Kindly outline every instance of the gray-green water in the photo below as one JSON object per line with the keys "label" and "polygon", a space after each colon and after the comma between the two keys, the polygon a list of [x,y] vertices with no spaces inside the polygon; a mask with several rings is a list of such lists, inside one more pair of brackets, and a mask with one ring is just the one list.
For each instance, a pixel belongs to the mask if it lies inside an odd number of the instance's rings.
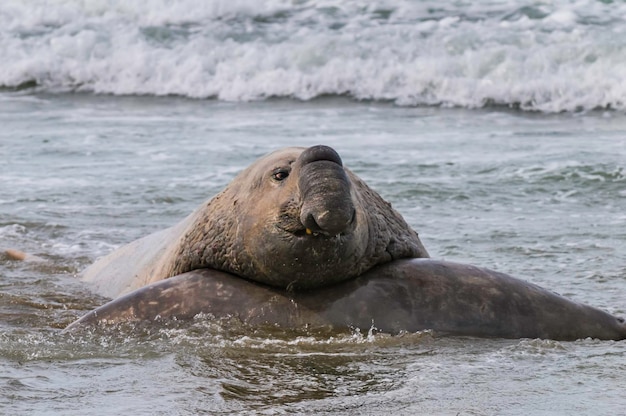
{"label": "gray-green water", "polygon": [[205,320],[154,327],[123,326],[104,331],[61,334],[61,328],[105,300],[89,293],[76,277],[84,267],[118,246],[177,222],[258,157],[281,146],[323,144],[334,146],[348,165],[393,204],[418,232],[433,257],[485,266],[536,282],[572,298],[626,316],[626,117],[618,112],[547,115],[490,109],[478,110],[397,107],[389,104],[359,103],[338,98],[301,102],[287,100],[241,103],[170,98],[114,97],[75,94],[39,95],[3,92],[0,96],[0,248],[17,248],[47,259],[45,263],[22,263],[0,257],[0,409],[7,414],[195,414],[282,413],[506,415],[539,414],[620,414],[626,404],[626,342],[565,341],[441,338],[425,333],[391,337],[384,334],[334,333],[318,330],[280,331]]}

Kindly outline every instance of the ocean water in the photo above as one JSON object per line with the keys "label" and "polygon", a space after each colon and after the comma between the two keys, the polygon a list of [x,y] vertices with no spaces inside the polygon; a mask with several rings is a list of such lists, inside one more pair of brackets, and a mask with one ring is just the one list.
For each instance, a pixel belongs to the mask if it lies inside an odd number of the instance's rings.
{"label": "ocean water", "polygon": [[61,329],[106,300],[89,292],[79,279],[81,270],[116,247],[178,222],[258,157],[281,146],[327,144],[338,150],[345,164],[389,200],[419,234],[432,256],[496,269],[539,284],[574,299],[626,316],[626,41],[626,3],[590,0],[541,2],[329,1],[70,1],[2,1],[0,13],[0,249],[15,248],[43,258],[44,262],[19,262],[0,256],[0,409],[7,414],[293,414],[441,414],[446,415],[621,414],[626,404],[626,342],[583,340],[568,342],[440,337],[428,331],[391,336],[382,333],[304,328],[292,331],[247,327],[235,322],[200,318],[191,323],[171,322],[163,326],[123,325],[64,335]]}
{"label": "ocean water", "polygon": [[218,0],[206,2],[195,0],[4,0],[0,9],[0,86],[60,91],[84,91],[121,95],[170,95],[238,101],[262,100],[271,97],[290,97],[304,100],[327,95],[343,95],[363,100],[385,100],[401,105],[436,105],[478,108],[490,105],[502,105],[549,112],[574,111],[602,108],[624,109],[626,105],[626,5],[623,1],[599,0],[507,1],[363,0],[334,1],[280,0]]}

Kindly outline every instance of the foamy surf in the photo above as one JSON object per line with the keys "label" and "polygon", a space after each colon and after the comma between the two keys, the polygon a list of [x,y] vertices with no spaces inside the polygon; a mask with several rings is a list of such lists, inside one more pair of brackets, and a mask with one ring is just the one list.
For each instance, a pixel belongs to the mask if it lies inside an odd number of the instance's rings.
{"label": "foamy surf", "polygon": [[508,1],[485,4],[445,4],[433,1],[390,0],[374,3],[366,1],[271,1],[258,3],[250,0],[204,2],[188,0],[119,1],[32,1],[4,1],[0,11],[0,86],[11,89],[34,88],[45,91],[80,91],[120,95],[169,95],[237,101],[262,100],[272,96],[308,100],[327,95],[344,95],[359,100],[380,100],[408,106],[425,105],[476,108],[494,105],[546,112],[626,109],[626,4],[598,2],[594,0],[556,1],[547,3]]}

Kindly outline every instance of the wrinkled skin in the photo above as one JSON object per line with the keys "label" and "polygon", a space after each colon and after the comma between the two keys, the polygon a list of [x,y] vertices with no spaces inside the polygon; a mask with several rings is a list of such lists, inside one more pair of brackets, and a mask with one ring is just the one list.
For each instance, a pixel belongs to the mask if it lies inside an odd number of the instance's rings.
{"label": "wrinkled skin", "polygon": [[318,288],[353,278],[376,265],[402,258],[429,257],[417,235],[389,205],[357,177],[343,167],[340,156],[332,149],[322,145],[306,149],[288,149],[261,159],[232,182],[225,191],[212,200],[205,210],[204,227],[194,227],[184,239],[174,265],[168,274],[173,275],[200,268],[213,268],[229,272],[258,282],[292,290]]}
{"label": "wrinkled skin", "polygon": [[429,257],[417,234],[392,207],[355,175],[345,168],[339,155],[330,147],[316,146],[310,148],[287,148],[272,153],[260,159],[238,175],[221,193],[208,201],[181,223],[171,228],[136,241],[101,259],[85,271],[84,280],[92,283],[95,291],[106,296],[115,297],[156,281],[196,269],[210,268],[231,273],[246,279],[289,290],[305,290],[326,286],[354,278],[377,265],[403,258]]}

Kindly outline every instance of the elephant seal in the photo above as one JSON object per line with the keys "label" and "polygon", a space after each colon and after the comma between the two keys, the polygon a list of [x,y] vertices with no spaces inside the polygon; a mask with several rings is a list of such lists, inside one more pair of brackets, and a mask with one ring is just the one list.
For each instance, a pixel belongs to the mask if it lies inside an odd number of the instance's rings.
{"label": "elephant seal", "polygon": [[569,300],[533,284],[491,270],[456,263],[426,259],[405,259],[377,266],[358,277],[332,286],[303,292],[291,292],[253,283],[230,274],[210,269],[200,269],[157,282],[116,299],[85,315],[66,329],[70,331],[102,322],[111,323],[165,319],[188,320],[201,313],[219,317],[235,317],[249,325],[271,324],[286,328],[302,328],[306,326],[331,326],[339,329],[351,327],[366,331],[371,328],[386,332],[432,330],[441,335],[513,338],[539,338],[561,340],[572,340],[589,337],[608,340],[626,339],[626,325],[623,320],[598,309]]}
{"label": "elephant seal", "polygon": [[303,290],[323,287],[354,278],[377,265],[403,258],[422,258],[429,257],[417,234],[393,208],[359,178],[343,166],[341,158],[332,148],[320,145],[307,148],[284,148],[261,158],[239,174],[222,192],[206,202],[180,223],[171,228],[151,235],[124,246],[98,261],[84,272],[83,279],[91,283],[96,293],[113,298],[151,283],[196,269],[209,268],[226,272],[261,283],[288,290]]}
{"label": "elephant seal", "polygon": [[92,283],[98,293],[116,299],[89,313],[67,328],[74,329],[98,322],[118,322],[126,320],[189,319],[202,312],[218,317],[234,316],[251,325],[267,323],[288,327],[308,325],[352,326],[365,329],[373,326],[385,332],[414,331],[431,329],[444,334],[515,338],[525,337],[567,340],[581,338],[626,339],[626,327],[624,321],[598,309],[571,301],[537,286],[491,270],[430,259],[417,234],[389,204],[344,166],[338,154],[326,145],[308,148],[288,148],[265,156],[238,175],[221,193],[209,200],[179,224],[129,244],[98,261],[85,271],[84,279]]}

